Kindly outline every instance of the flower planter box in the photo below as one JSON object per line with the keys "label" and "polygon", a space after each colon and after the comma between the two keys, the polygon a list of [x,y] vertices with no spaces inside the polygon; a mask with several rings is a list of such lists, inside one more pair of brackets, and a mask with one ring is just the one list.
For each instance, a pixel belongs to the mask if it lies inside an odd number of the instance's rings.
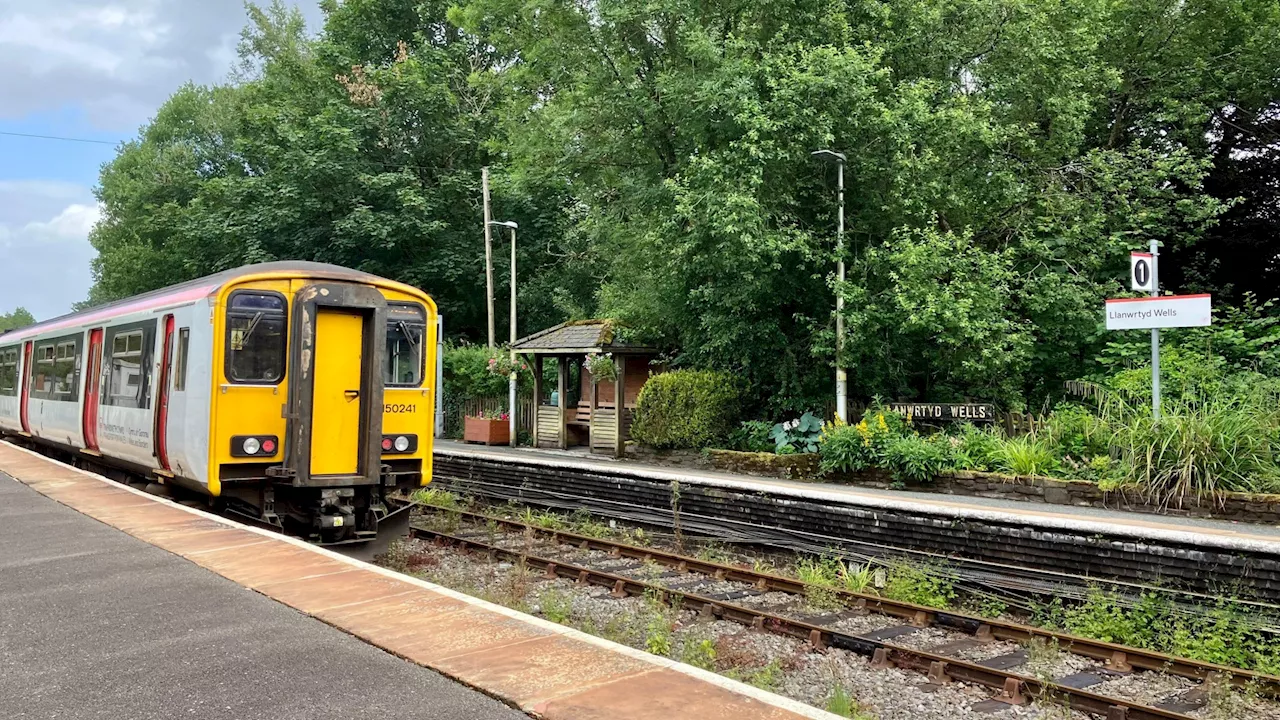
{"label": "flower planter box", "polygon": [[479,443],[487,445],[508,445],[511,439],[510,435],[509,420],[489,419],[473,417],[466,417],[464,425],[464,441],[470,443]]}

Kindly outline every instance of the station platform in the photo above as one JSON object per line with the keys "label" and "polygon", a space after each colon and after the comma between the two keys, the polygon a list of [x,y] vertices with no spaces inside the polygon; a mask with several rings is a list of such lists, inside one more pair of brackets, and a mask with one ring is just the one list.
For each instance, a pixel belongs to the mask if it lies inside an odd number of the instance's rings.
{"label": "station platform", "polygon": [[9,718],[86,717],[169,718],[413,718],[495,720],[531,716],[556,720],[641,720],[686,717],[732,720],[786,720],[835,716],[725,678],[638,651],[289,538],[152,496],[0,441],[0,668],[0,702]]}
{"label": "station platform", "polygon": [[1238,549],[1257,549],[1280,554],[1280,527],[1174,515],[1164,516],[1099,508],[1058,505],[993,498],[874,488],[743,475],[710,470],[672,467],[592,455],[584,452],[474,445],[452,440],[437,440],[435,447],[438,454],[491,458],[588,468],[600,472],[618,471],[647,473],[660,478],[771,490],[806,496],[839,498],[866,506],[950,513],[957,516],[1006,520],[1015,518],[1048,528],[1068,528],[1122,534],[1136,538],[1195,537],[1205,545]]}
{"label": "station platform", "polygon": [[976,497],[889,490],[751,476],[701,469],[663,466],[554,450],[482,446],[437,440],[433,472],[436,482],[462,493],[555,506],[578,503],[603,511],[611,508],[669,518],[678,498],[683,526],[694,517],[745,542],[754,537],[790,546],[861,548],[868,557],[910,553],[962,563],[983,579],[1017,576],[1044,590],[1057,584],[1083,587],[1099,580],[1142,587],[1156,585],[1213,598],[1226,591],[1262,603],[1280,606],[1280,528],[1273,526]]}

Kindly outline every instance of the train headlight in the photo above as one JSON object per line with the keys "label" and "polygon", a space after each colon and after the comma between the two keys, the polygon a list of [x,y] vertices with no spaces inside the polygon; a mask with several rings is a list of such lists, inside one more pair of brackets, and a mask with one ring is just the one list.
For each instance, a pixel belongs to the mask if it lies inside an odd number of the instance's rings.
{"label": "train headlight", "polygon": [[408,437],[402,435],[395,438],[394,447],[397,452],[406,452],[410,446],[410,441]]}
{"label": "train headlight", "polygon": [[383,438],[381,446],[384,451],[391,451],[393,448],[393,440],[390,438]]}
{"label": "train headlight", "polygon": [[242,449],[246,455],[256,455],[263,448],[258,438],[250,437],[244,440],[242,444]]}

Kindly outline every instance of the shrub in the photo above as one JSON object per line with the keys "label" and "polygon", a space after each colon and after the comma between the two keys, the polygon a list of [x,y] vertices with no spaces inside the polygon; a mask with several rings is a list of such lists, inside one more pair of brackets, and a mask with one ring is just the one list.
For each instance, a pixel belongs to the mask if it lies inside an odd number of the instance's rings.
{"label": "shrub", "polygon": [[915,435],[892,438],[887,442],[884,452],[884,468],[889,471],[894,479],[899,481],[932,482],[939,473],[951,466],[951,451],[949,439],[941,435],[926,437]]}
{"label": "shrub", "polygon": [[1002,443],[1002,437],[998,429],[984,430],[968,422],[958,428],[953,447],[953,466],[958,469],[983,471],[995,468]]}
{"label": "shrub", "polygon": [[800,418],[774,425],[770,431],[769,436],[775,443],[775,451],[783,455],[782,448],[789,445],[797,452],[812,453],[817,452],[822,435],[823,423],[818,417],[809,412],[805,412]]}
{"label": "shrub", "polygon": [[1059,467],[1053,450],[1043,438],[1031,434],[1003,440],[995,456],[995,464],[997,468],[1018,475],[1045,475],[1050,474]]}
{"label": "shrub", "polygon": [[659,449],[685,449],[706,447],[729,437],[738,420],[741,392],[737,382],[731,375],[711,371],[678,370],[651,377],[638,397],[634,424],[631,429],[632,437],[640,443]]}
{"label": "shrub", "polygon": [[1063,403],[1057,406],[1044,423],[1042,431],[1047,441],[1061,457],[1074,459],[1087,462],[1091,458],[1101,455],[1107,455],[1109,451],[1110,431],[1106,423],[1083,406]]}
{"label": "shrub", "polygon": [[1263,407],[1237,398],[1193,403],[1175,403],[1166,408],[1159,421],[1155,421],[1148,410],[1113,405],[1114,444],[1119,447],[1132,481],[1163,502],[1180,501],[1186,497],[1224,491],[1252,492],[1274,490],[1280,483],[1280,470],[1276,463],[1277,414],[1274,407]]}
{"label": "shrub", "polygon": [[444,353],[444,375],[446,396],[453,398],[472,397],[490,397],[495,396],[506,397],[508,389],[508,379],[504,376],[495,374],[489,370],[489,363],[492,353],[487,347],[474,345],[446,346]]}
{"label": "shrub", "polygon": [[901,415],[876,408],[869,408],[857,425],[832,424],[825,427],[819,449],[822,472],[855,472],[874,467],[884,467],[886,448],[894,438],[901,437],[909,431],[909,422]]}
{"label": "shrub", "polygon": [[743,421],[730,435],[727,443],[728,449],[744,452],[775,452],[776,446],[769,436],[772,426],[769,422],[758,420]]}
{"label": "shrub", "polygon": [[890,599],[941,609],[948,608],[956,596],[952,581],[943,575],[939,569],[932,567],[922,567],[903,562],[895,565],[890,570],[883,594]]}

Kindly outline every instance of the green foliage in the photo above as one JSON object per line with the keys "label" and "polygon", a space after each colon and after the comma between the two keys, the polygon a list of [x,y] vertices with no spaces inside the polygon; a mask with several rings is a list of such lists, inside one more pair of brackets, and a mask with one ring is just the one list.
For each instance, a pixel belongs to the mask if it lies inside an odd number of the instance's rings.
{"label": "green foliage", "polygon": [[35,323],[35,318],[24,307],[19,307],[9,313],[5,314],[0,314],[0,333],[22,328]]}
{"label": "green foliage", "polygon": [[823,423],[818,417],[809,412],[805,412],[800,418],[776,424],[771,429],[768,437],[774,441],[776,451],[782,455],[781,449],[785,446],[790,446],[795,452],[812,453],[817,452],[822,435]]}
{"label": "green foliage", "polygon": [[569,594],[557,588],[552,588],[543,592],[539,598],[539,604],[544,617],[555,623],[564,624],[569,620],[572,610],[571,598]]}
{"label": "green foliage", "polygon": [[744,452],[775,452],[777,447],[774,441],[770,439],[770,433],[774,425],[766,421],[750,420],[741,423],[730,435],[726,444],[729,449]]}
{"label": "green foliage", "polygon": [[835,683],[827,697],[826,710],[831,713],[844,718],[853,718],[857,720],[874,720],[874,716],[863,710],[858,702],[851,696],[846,688],[841,683]]}
{"label": "green foliage", "polygon": [[875,467],[884,467],[888,446],[894,440],[909,433],[910,423],[901,415],[873,407],[866,411],[863,418],[855,425],[834,424],[825,428],[820,449],[822,470],[827,473],[836,472],[855,472]]}
{"label": "green foliage", "polygon": [[462,510],[463,504],[457,495],[449,491],[436,488],[423,488],[414,492],[411,497],[412,501],[428,506],[448,510]]}
{"label": "green foliage", "polygon": [[1003,441],[995,454],[994,461],[995,467],[999,470],[1021,476],[1050,475],[1058,468],[1058,461],[1053,448],[1046,439],[1033,434],[1008,438]]}
{"label": "green foliage", "polygon": [[950,440],[942,435],[922,436],[913,434],[894,438],[887,443],[884,450],[883,467],[888,470],[895,480],[923,483],[933,482],[939,473],[950,468],[952,464]]}
{"label": "green foliage", "polygon": [[[385,275],[431,291],[455,338],[482,339],[486,332],[479,168],[491,165],[494,211],[519,222],[520,328],[537,329],[574,316],[616,316],[686,367],[714,367],[742,378],[748,409],[788,418],[826,401],[835,347],[832,295],[844,296],[847,333],[842,343],[855,394],[946,401],[980,396],[1015,407],[1040,404],[1070,378],[1113,373],[1141,356],[1144,335],[1101,332],[1098,303],[1119,291],[1126,252],[1159,238],[1170,261],[1161,278],[1170,289],[1214,290],[1239,308],[1218,306],[1215,327],[1168,333],[1176,349],[1216,352],[1231,369],[1277,375],[1277,313],[1240,290],[1277,291],[1274,264],[1245,260],[1275,254],[1278,161],[1274,146],[1274,68],[1280,66],[1280,12],[1272,0],[1023,3],[905,0],[892,7],[818,0],[777,3],[591,2],[353,0],[325,3],[323,32],[309,37],[301,15],[280,3],[250,9],[237,70],[226,85],[181,87],[101,172],[103,219],[94,230],[94,304],[250,262],[293,258],[331,262]],[[837,258],[833,168],[811,161],[809,152],[826,146],[847,153],[848,234]],[[498,298],[507,293],[504,252],[497,252]],[[838,258],[851,269],[843,283],[833,277]]]}
{"label": "green foliage", "polygon": [[896,563],[889,571],[883,593],[888,598],[933,608],[944,609],[949,607],[956,596],[952,581],[936,568],[904,563]]}
{"label": "green foliage", "polygon": [[617,367],[610,353],[604,354],[592,354],[587,356],[584,363],[584,367],[593,377],[597,383],[614,383],[617,378]]}
{"label": "green foliage", "polygon": [[658,449],[703,448],[722,441],[730,435],[738,421],[740,409],[740,392],[738,384],[731,375],[709,371],[677,370],[654,376],[648,380],[639,395],[631,432],[636,441]]}
{"label": "green foliage", "polygon": [[687,639],[683,646],[681,661],[687,664],[709,671],[714,671],[717,657],[714,641],[708,638]]}
{"label": "green foliage", "polygon": [[494,355],[487,347],[467,344],[446,345],[443,358],[444,368],[445,392],[447,396],[459,398],[474,397],[505,397],[508,391],[508,378],[490,371],[488,362]]}
{"label": "green foliage", "polygon": [[982,429],[968,422],[957,427],[952,454],[954,466],[959,469],[985,471],[990,470],[996,466],[1003,441],[1003,437],[998,429]]}

